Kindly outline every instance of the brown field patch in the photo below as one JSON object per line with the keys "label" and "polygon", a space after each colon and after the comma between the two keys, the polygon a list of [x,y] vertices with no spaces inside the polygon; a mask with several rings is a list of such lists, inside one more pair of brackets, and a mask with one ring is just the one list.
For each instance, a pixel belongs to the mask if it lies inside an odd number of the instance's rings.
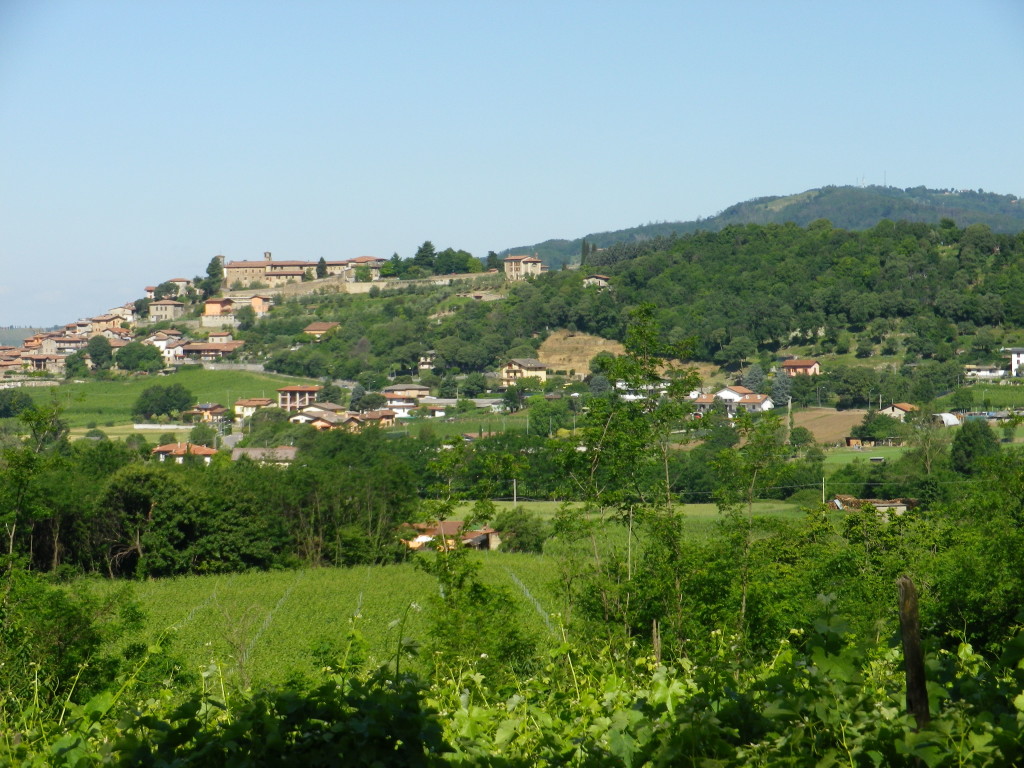
{"label": "brown field patch", "polygon": [[794,426],[804,427],[810,430],[818,443],[826,445],[842,442],[845,437],[849,435],[852,428],[862,422],[866,411],[861,409],[855,409],[840,411],[827,408],[808,408],[794,413]]}
{"label": "brown field patch", "polygon": [[602,350],[617,355],[626,351],[621,343],[585,333],[571,333],[565,330],[558,330],[552,332],[539,348],[538,357],[551,371],[557,370],[574,371],[577,376],[584,376],[590,374],[589,361]]}

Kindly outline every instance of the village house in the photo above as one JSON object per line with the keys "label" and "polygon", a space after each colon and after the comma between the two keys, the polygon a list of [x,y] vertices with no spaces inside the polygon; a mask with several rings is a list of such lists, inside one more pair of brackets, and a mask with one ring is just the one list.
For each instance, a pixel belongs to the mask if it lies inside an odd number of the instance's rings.
{"label": "village house", "polygon": [[382,268],[388,260],[377,257],[367,256],[361,256],[348,260],[348,266],[353,270],[353,279],[355,279],[356,270],[361,268],[368,269],[371,281],[380,281]]}
{"label": "village house", "polygon": [[237,400],[234,405],[235,419],[236,423],[240,423],[251,418],[256,411],[262,408],[275,407],[276,401],[270,398],[260,397],[258,398],[245,398]]}
{"label": "village house", "polygon": [[713,394],[694,392],[689,395],[695,406],[695,411],[699,416],[711,411],[717,401],[723,403],[728,417],[732,418],[742,411],[750,413],[763,413],[773,409],[776,405],[769,395],[756,393],[745,387],[738,385],[733,385],[724,388]]}
{"label": "village house", "polygon": [[236,341],[198,342],[186,342],[182,347],[182,352],[185,359],[197,360],[201,362],[214,362],[221,359],[225,356],[233,353],[245,345],[243,340]]}
{"label": "village house", "polygon": [[436,354],[435,350],[429,350],[419,356],[417,367],[420,373],[429,372],[433,370]]}
{"label": "village house", "polygon": [[306,271],[301,269],[291,269],[289,270],[277,270],[266,273],[265,277],[265,281],[270,288],[280,287],[292,283],[298,283],[302,281],[306,275]]}
{"label": "village house", "polygon": [[314,403],[322,387],[314,385],[292,385],[277,389],[278,401],[278,407],[289,412],[297,412]]}
{"label": "village house", "polygon": [[1011,347],[1009,348],[1003,348],[999,351],[1006,353],[1004,356],[1009,358],[1010,362],[1010,375],[1014,377],[1019,376],[1018,372],[1024,362],[1024,347]]}
{"label": "village house", "polygon": [[546,381],[547,371],[545,364],[536,359],[528,358],[519,358],[510,360],[502,366],[499,372],[500,385],[505,388],[515,385],[525,378],[537,378],[542,383]]}
{"label": "village house", "polygon": [[431,545],[440,549],[450,550],[459,545],[482,550],[497,550],[501,543],[500,533],[487,526],[474,530],[463,530],[465,522],[457,520],[446,520],[435,523],[413,523],[405,525],[411,535],[402,540],[408,548],[415,551]]}
{"label": "village house", "polygon": [[340,327],[340,323],[336,322],[312,322],[303,329],[303,333],[312,336],[319,341],[325,335],[336,328]]}
{"label": "village house", "polygon": [[532,276],[538,275],[547,270],[541,260],[535,256],[532,256],[528,255],[510,255],[503,260],[504,273],[507,280],[512,281],[520,281]]}
{"label": "village house", "polygon": [[779,364],[779,368],[789,377],[794,377],[799,375],[814,376],[820,374],[820,366],[817,360],[809,359],[801,359],[794,358],[783,361]]}
{"label": "village house", "polygon": [[234,261],[225,263],[223,269],[223,285],[230,289],[250,287],[256,284],[267,285],[266,278],[272,258],[271,252],[264,252],[264,260]]}
{"label": "village house", "polygon": [[201,323],[204,327],[219,327],[225,325],[237,325],[236,312],[245,307],[251,307],[257,318],[265,316],[271,309],[272,297],[265,295],[255,295],[253,296],[227,296],[220,298],[213,298],[205,300]]}
{"label": "village house", "polygon": [[226,420],[227,410],[224,406],[216,403],[200,403],[181,413],[189,421],[204,423],[219,423]]}
{"label": "village house", "polygon": [[381,391],[385,396],[389,395],[393,395],[405,398],[413,401],[417,401],[421,398],[426,397],[430,395],[430,388],[424,385],[407,383],[409,384],[395,384],[384,387]]}
{"label": "village house", "polygon": [[172,283],[175,286],[177,291],[176,295],[180,297],[186,294],[187,290],[192,284],[190,280],[183,278],[174,278],[164,282]]}
{"label": "village house", "polygon": [[185,458],[189,456],[198,458],[205,464],[209,465],[213,456],[217,453],[215,449],[200,445],[187,442],[183,443],[179,442],[158,446],[150,452],[162,462],[169,460],[179,464],[184,463]]}
{"label": "village house", "polygon": [[166,299],[162,300],[150,302],[148,318],[150,322],[158,322],[174,320],[183,316],[185,309],[185,305],[181,302],[175,300]]}
{"label": "village house", "polygon": [[231,455],[232,461],[238,461],[245,458],[258,463],[286,466],[294,461],[298,450],[295,446],[277,446],[270,448],[246,447],[237,447],[233,449]]}
{"label": "village house", "polygon": [[878,411],[879,414],[891,417],[900,421],[904,421],[908,415],[919,409],[911,403],[894,403],[887,407]]}
{"label": "village house", "polygon": [[860,499],[851,495],[837,494],[828,505],[840,511],[860,511],[868,507],[873,507],[884,523],[888,521],[890,513],[898,516],[919,506],[919,500],[910,498],[880,499]]}
{"label": "village house", "polygon": [[586,277],[583,282],[585,287],[594,287],[603,288],[608,287],[610,279],[608,276],[598,274],[594,274]]}
{"label": "village house", "polygon": [[310,406],[290,417],[288,422],[300,424],[306,424],[321,431],[344,428],[350,423],[347,412],[336,412],[318,409]]}
{"label": "village house", "polygon": [[142,343],[156,347],[160,351],[166,365],[173,365],[181,362],[184,358],[183,348],[186,343],[180,339],[180,332],[168,330],[155,333],[144,339]]}
{"label": "village house", "polygon": [[966,378],[981,380],[992,380],[1002,378],[1006,376],[1006,371],[999,366],[993,365],[964,365],[964,373]]}
{"label": "village house", "polygon": [[110,314],[105,314],[93,318],[89,318],[90,328],[90,334],[95,335],[109,329],[116,329],[121,330],[121,326],[124,321],[120,315]]}

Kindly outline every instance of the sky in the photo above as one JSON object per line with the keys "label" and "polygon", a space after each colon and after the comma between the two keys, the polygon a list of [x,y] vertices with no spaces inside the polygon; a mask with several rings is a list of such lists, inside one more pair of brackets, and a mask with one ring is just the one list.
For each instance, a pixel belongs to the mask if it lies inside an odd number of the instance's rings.
{"label": "sky", "polygon": [[144,286],[204,274],[212,257],[338,260],[363,255],[410,257],[424,240],[475,254],[660,221],[692,221],[754,197],[791,194],[830,184],[883,184],[1024,194],[1024,4],[1018,0],[788,1],[652,0],[643,3],[596,0],[276,2],[217,0],[0,0],[0,326],[49,326],[95,315],[143,295]]}

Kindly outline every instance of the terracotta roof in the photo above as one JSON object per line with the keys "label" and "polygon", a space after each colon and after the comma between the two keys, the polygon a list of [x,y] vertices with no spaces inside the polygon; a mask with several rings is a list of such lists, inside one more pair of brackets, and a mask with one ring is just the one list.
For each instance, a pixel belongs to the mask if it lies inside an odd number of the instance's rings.
{"label": "terracotta roof", "polygon": [[218,452],[214,449],[201,445],[184,442],[161,445],[151,450],[153,454],[161,454],[175,456],[195,455],[200,456],[212,456]]}
{"label": "terracotta roof", "polygon": [[755,394],[753,391],[743,386],[737,385],[733,386],[729,386],[725,388],[737,394],[744,395]]}
{"label": "terracotta roof", "polygon": [[781,362],[780,366],[784,368],[797,368],[810,367],[818,363],[817,361],[812,359],[792,359]]}
{"label": "terracotta roof", "polygon": [[306,333],[324,333],[336,327],[340,327],[340,323],[336,322],[312,322],[302,330]]}
{"label": "terracotta roof", "polygon": [[908,403],[903,402],[899,403],[893,403],[890,407],[906,412],[910,412],[918,410],[918,406]]}
{"label": "terracotta roof", "polygon": [[228,262],[225,266],[225,268],[250,268],[265,267],[272,262],[265,260],[257,260],[255,261],[236,261]]}
{"label": "terracotta roof", "polygon": [[318,392],[323,388],[318,385],[290,385],[278,389],[275,391],[282,392]]}
{"label": "terracotta roof", "polygon": [[235,402],[235,407],[265,407],[276,403],[272,398],[264,398],[246,398],[240,399]]}

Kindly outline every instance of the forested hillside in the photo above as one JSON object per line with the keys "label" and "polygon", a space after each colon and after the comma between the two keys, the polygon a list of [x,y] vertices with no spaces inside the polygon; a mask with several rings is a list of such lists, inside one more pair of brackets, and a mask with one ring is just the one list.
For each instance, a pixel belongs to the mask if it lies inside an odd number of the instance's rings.
{"label": "forested hillside", "polygon": [[922,186],[904,189],[885,186],[828,186],[792,195],[762,197],[733,205],[716,215],[691,221],[656,222],[622,230],[593,233],[577,239],[557,239],[508,249],[501,254],[534,252],[553,268],[579,262],[585,242],[590,247],[605,248],[618,243],[635,243],[675,234],[680,235],[701,231],[717,231],[727,226],[738,224],[794,223],[805,226],[818,219],[829,219],[835,227],[858,230],[871,228],[884,219],[936,224],[943,218],[949,218],[962,228],[974,224],[985,224],[995,232],[1014,233],[1024,229],[1024,211],[1015,195],[1002,195],[980,190],[932,190]]}
{"label": "forested hillside", "polygon": [[[794,224],[736,225],[721,230],[617,245],[591,253],[583,270],[554,271],[509,287],[506,299],[490,303],[419,288],[380,297],[314,296],[285,303],[245,335],[252,349],[269,353],[269,368],[294,375],[353,377],[366,369],[382,373],[410,368],[422,351],[436,349],[438,368],[455,372],[494,370],[504,357],[533,355],[545,333],[558,327],[623,340],[627,311],[645,301],[655,304],[664,341],[693,340],[693,358],[731,367],[771,356],[785,347],[816,355],[854,355],[868,363],[983,362],[998,360],[998,347],[1018,341],[1018,329],[1024,328],[1024,236],[1000,234],[981,224],[961,228],[946,218],[938,224],[884,221],[865,231],[842,230],[821,219],[803,228]],[[311,320],[337,320],[342,324],[332,336],[316,344],[300,331]],[[591,270],[610,276],[610,288],[584,287],[583,280]]]}

